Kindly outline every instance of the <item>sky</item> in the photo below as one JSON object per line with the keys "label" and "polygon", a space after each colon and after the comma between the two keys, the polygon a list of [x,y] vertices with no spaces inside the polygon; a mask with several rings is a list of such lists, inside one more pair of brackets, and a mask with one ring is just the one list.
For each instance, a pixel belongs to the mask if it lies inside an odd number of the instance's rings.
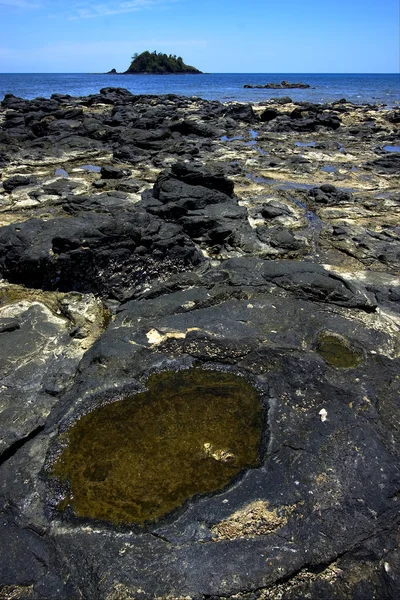
{"label": "sky", "polygon": [[399,31],[399,0],[276,0],[29,0],[0,0],[0,73],[56,73],[103,72],[116,68],[119,72],[127,69],[135,52],[156,51],[181,56],[185,62],[206,72],[225,73],[399,73],[400,50]]}

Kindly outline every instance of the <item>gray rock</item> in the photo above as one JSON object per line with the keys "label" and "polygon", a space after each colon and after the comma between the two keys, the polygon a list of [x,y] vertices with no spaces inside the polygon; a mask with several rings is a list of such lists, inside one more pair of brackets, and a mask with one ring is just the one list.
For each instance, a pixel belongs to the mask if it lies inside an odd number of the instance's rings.
{"label": "gray rock", "polygon": [[67,388],[73,377],[81,354],[70,336],[70,324],[65,318],[56,316],[42,303],[26,300],[0,308],[0,343],[1,403],[0,458],[6,450],[42,428],[53,406],[57,403],[59,395]]}

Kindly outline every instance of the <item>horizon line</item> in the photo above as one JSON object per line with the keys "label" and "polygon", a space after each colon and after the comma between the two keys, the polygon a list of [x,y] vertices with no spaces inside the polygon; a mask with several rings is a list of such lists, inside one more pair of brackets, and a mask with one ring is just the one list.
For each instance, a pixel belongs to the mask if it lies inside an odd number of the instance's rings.
{"label": "horizon line", "polygon": [[[400,72],[360,72],[320,71],[309,72],[283,71],[266,72],[234,71],[217,71],[213,72],[202,72],[197,74],[185,73],[176,73],[182,75],[219,75],[223,74],[242,75],[283,75],[287,74],[294,75],[400,75]],[[72,71],[9,71],[4,72],[0,72],[0,75],[30,75],[28,74],[42,75],[51,74],[55,75],[70,74],[75,75],[79,74],[86,75],[106,75],[115,76],[105,72]],[[174,75],[175,73],[167,73],[163,74],[155,73],[146,73],[146,75]],[[117,75],[132,75],[122,72]],[[144,73],[136,73],[133,75],[144,75]]]}

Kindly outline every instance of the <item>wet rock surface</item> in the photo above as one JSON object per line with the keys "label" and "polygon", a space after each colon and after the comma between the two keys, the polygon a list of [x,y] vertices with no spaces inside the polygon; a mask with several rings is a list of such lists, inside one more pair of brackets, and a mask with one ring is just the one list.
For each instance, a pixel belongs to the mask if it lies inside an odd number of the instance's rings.
{"label": "wet rock surface", "polygon": [[[0,108],[0,466],[1,532],[0,597],[29,599],[228,598],[247,599],[397,599],[400,594],[399,509],[400,379],[399,274],[400,254],[398,153],[398,111],[376,106],[355,106],[343,100],[329,105],[295,104],[288,97],[254,105],[226,104],[176,96],[136,96],[120,88],[107,88],[83,99],[60,95],[29,101],[6,94]],[[101,510],[90,519],[65,500],[65,482],[55,480],[52,471],[67,431],[115,402],[144,397],[153,377],[172,378],[198,370],[221,382],[215,395],[227,401],[222,381],[235,376],[256,393],[264,410],[258,459],[215,492],[181,495],[165,517],[131,520],[126,516],[113,524]],[[182,440],[182,451],[201,461],[231,461],[234,453],[224,433],[224,416],[217,415],[212,426],[218,441],[200,439],[198,451]],[[157,405],[154,417],[129,425],[145,447],[147,430],[164,445],[164,432],[157,432]],[[105,458],[87,470],[92,489],[109,477],[110,465]],[[161,499],[173,477],[161,468],[153,472]],[[125,417],[114,421],[113,442],[124,439]],[[179,455],[181,421],[177,412],[172,442]]]}

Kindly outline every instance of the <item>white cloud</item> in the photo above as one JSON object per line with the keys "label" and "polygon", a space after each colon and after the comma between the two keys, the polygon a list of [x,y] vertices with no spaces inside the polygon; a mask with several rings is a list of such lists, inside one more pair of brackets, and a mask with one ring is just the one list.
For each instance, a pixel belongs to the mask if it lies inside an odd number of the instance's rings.
{"label": "white cloud", "polygon": [[82,19],[107,16],[140,11],[157,7],[166,6],[180,1],[182,0],[132,0],[128,1],[112,3],[96,3],[90,2],[80,3],[80,5],[75,7],[75,14],[69,18],[72,19]]}
{"label": "white cloud", "polygon": [[4,6],[3,5],[12,7],[17,8],[24,8],[31,9],[40,8],[41,4],[27,0],[0,0],[0,6]]}

